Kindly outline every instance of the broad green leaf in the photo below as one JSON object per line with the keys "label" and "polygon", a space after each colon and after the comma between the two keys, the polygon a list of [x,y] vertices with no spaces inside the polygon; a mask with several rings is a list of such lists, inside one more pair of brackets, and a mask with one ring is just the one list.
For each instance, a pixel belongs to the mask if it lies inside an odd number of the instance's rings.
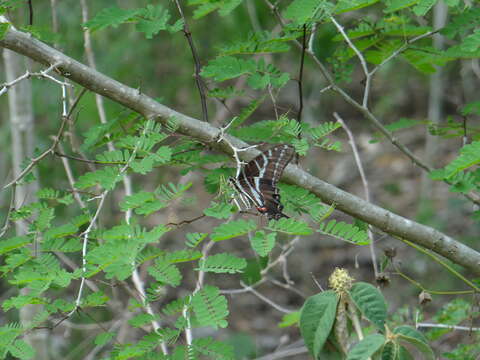
{"label": "broad green leaf", "polygon": [[356,306],[365,317],[374,324],[382,331],[384,330],[385,321],[387,316],[387,308],[385,300],[383,296],[379,290],[371,284],[362,282],[357,282],[352,287],[349,293]]}
{"label": "broad green leaf", "polygon": [[214,228],[213,232],[210,236],[212,240],[216,242],[244,235],[253,230],[258,226],[252,220],[246,221],[241,219],[241,220],[232,221],[218,226]]}
{"label": "broad green leaf", "polygon": [[426,337],[420,332],[411,326],[404,325],[398,327],[394,329],[393,333],[397,335],[398,340],[406,342],[412,345],[420,351],[421,351],[424,356],[426,360],[434,360],[435,356],[432,350],[428,344]]}
{"label": "broad green leaf", "polygon": [[380,334],[372,334],[367,336],[353,347],[349,352],[346,359],[349,360],[366,360],[370,357],[382,347],[386,340],[384,336]]}
{"label": "broad green leaf", "polygon": [[206,259],[202,259],[199,263],[199,267],[195,270],[208,272],[219,273],[227,273],[232,274],[239,273],[243,272],[243,269],[248,265],[245,259],[234,256],[228,253],[222,253],[210,256],[209,255]]}
{"label": "broad green leaf", "polygon": [[339,298],[337,294],[332,290],[328,290],[308,298],[305,302],[301,310],[299,324],[301,333],[307,347],[312,355],[317,358],[323,347],[329,335],[332,330],[336,315],[336,311]]}
{"label": "broad green leaf", "polygon": [[381,360],[398,360],[399,345],[391,341],[387,341],[389,342],[385,343],[382,349],[381,354]]}

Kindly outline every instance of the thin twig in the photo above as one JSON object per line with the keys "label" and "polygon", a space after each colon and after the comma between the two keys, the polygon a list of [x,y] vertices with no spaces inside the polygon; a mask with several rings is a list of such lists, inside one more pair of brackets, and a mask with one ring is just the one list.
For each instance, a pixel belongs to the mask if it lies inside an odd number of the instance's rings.
{"label": "thin twig", "polygon": [[366,108],[368,107],[368,102],[370,90],[371,78],[366,61],[363,55],[353,43],[346,33],[341,25],[337,22],[333,16],[330,16],[330,20],[332,21],[346,41],[350,47],[355,53],[359,59],[365,76],[365,86],[363,99],[362,106]]}
{"label": "thin twig", "polygon": [[65,125],[68,119],[68,116],[62,116],[62,122],[60,128],[57,133],[51,146],[40,155],[32,159],[30,163],[22,171],[16,178],[4,186],[3,189],[5,189],[17,183],[25,176],[43,159],[50,154],[53,154],[55,149],[60,141],[64,131]]}
{"label": "thin twig", "polygon": [[275,351],[274,353],[256,358],[255,360],[276,360],[280,359],[294,356],[304,354],[308,352],[308,350],[306,346],[299,346],[301,347],[296,347],[294,348]]}
{"label": "thin twig", "polygon": [[31,26],[33,25],[34,13],[33,9],[32,0],[28,0],[29,16],[29,25]]}
{"label": "thin twig", "polygon": [[175,0],[180,16],[183,20],[183,31],[186,38],[189,44],[192,54],[194,60],[195,70],[195,79],[196,83],[200,96],[202,108],[202,117],[203,121],[207,122],[209,121],[208,114],[208,110],[206,100],[205,90],[202,84],[200,75],[201,69],[200,59],[199,58],[198,53],[193,42],[192,35],[189,27],[180,4],[179,0]]}
{"label": "thin twig", "polygon": [[[337,121],[341,124],[349,139],[349,143],[351,147],[358,170],[360,175],[364,190],[365,196],[365,200],[371,202],[370,196],[370,192],[368,182],[359,153],[353,134],[349,128],[340,116],[335,112],[333,115]],[[374,241],[374,235],[369,226],[368,230],[368,234],[370,241],[369,245],[372,262],[374,273],[376,280],[378,277],[378,271],[376,255]]]}
{"label": "thin twig", "polygon": [[440,29],[436,29],[438,30],[429,31],[425,33],[413,38],[406,41],[402,46],[397,49],[389,56],[385,59],[378,65],[370,71],[369,75],[372,76],[384,65],[391,60],[407,49],[413,43],[422,39],[433,35],[440,31]]}
{"label": "thin twig", "polygon": [[[302,84],[303,78],[304,66],[306,47],[306,24],[303,25],[302,47],[299,72],[297,83],[298,81],[299,109],[297,115],[297,123],[301,123],[302,119],[303,103],[303,82]],[[301,136],[301,133],[299,133],[298,137],[300,140]]]}
{"label": "thin twig", "polygon": [[284,313],[290,313],[294,311],[295,310],[288,309],[274,302],[257,291],[252,287],[247,285],[242,282],[241,281],[241,286],[256,296],[261,300],[268,304],[277,310]]}
{"label": "thin twig", "polygon": [[16,186],[15,183],[12,187],[11,192],[12,190],[10,202],[5,219],[4,225],[0,231],[0,237],[1,239],[8,229],[10,224],[10,218],[11,214],[15,207]]}
{"label": "thin twig", "polygon": [[50,80],[56,83],[61,86],[73,86],[69,84],[61,81],[47,74],[57,67],[62,64],[59,62],[49,66],[48,68],[39,72],[31,72],[27,70],[24,74],[13,80],[2,84],[1,83],[0,96],[7,92],[11,87],[15,85],[24,80],[34,77],[45,78]]}
{"label": "thin twig", "polygon": [[464,326],[452,325],[444,324],[424,323],[417,323],[415,328],[441,328],[454,330],[467,331],[480,331],[480,327],[472,327]]}

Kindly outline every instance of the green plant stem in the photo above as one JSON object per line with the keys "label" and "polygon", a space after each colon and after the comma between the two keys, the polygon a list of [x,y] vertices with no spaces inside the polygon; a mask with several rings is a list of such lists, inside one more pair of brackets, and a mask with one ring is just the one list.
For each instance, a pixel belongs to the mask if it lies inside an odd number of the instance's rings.
{"label": "green plant stem", "polygon": [[478,287],[472,282],[466,278],[457,271],[451,266],[426,249],[405,239],[397,237],[398,239],[426,255],[430,257],[436,262],[443,266],[448,271],[457,277],[474,290],[474,292],[480,292],[480,288]]}

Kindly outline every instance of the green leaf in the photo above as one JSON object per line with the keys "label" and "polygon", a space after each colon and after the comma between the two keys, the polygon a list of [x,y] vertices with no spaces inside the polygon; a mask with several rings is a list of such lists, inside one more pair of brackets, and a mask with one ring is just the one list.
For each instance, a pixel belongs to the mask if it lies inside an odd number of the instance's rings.
{"label": "green leaf", "polygon": [[62,225],[50,229],[48,230],[44,233],[44,239],[47,240],[64,237],[75,234],[78,230],[78,228],[74,225],[70,223]]}
{"label": "green leaf", "polygon": [[110,166],[103,169],[98,170],[81,175],[76,182],[75,187],[79,189],[83,189],[97,185],[97,184],[101,186],[106,190],[112,190],[116,183],[121,180],[120,169],[114,166]]}
{"label": "green leaf", "polygon": [[296,325],[299,323],[300,319],[300,311],[294,311],[283,316],[281,321],[278,325],[279,328],[284,328]]}
{"label": "green leaf", "polygon": [[217,255],[208,256],[207,258],[200,261],[199,266],[196,270],[201,271],[217,273],[227,273],[232,274],[239,273],[243,272],[243,269],[248,265],[245,259],[234,256],[228,253],[215,254]]}
{"label": "green leaf", "polygon": [[225,219],[229,218],[232,214],[233,210],[233,208],[232,204],[224,203],[220,203],[212,202],[209,208],[205,209],[204,212],[205,215],[219,219]]}
{"label": "green leaf", "polygon": [[362,340],[353,347],[349,352],[346,359],[349,360],[366,360],[370,357],[382,347],[386,340],[384,336],[380,334],[369,334]]}
{"label": "green leaf", "polygon": [[342,221],[338,222],[336,220],[332,220],[327,223],[321,223],[317,231],[324,234],[332,236],[340,240],[352,243],[358,245],[367,245],[370,241],[368,237],[368,233],[365,231],[360,229],[356,226],[346,223]]}
{"label": "green leaf", "polygon": [[224,342],[216,341],[210,337],[204,338],[197,338],[192,341],[192,348],[211,359],[220,360],[234,360],[235,358],[233,348],[233,346]]}
{"label": "green leaf", "polygon": [[273,231],[285,233],[291,235],[308,235],[312,234],[312,230],[307,223],[302,221],[298,221],[293,218],[282,218],[277,221],[275,220],[271,220],[266,228],[267,229]]}
{"label": "green leaf", "polygon": [[123,9],[116,7],[110,7],[102,10],[92,19],[83,24],[85,27],[89,28],[92,32],[98,30],[106,28],[110,26],[117,27],[121,24],[129,21],[143,9]]}
{"label": "green leaf", "polygon": [[419,0],[418,4],[413,8],[413,12],[418,16],[423,16],[434,6],[437,1],[438,0]]}
{"label": "green leaf", "polygon": [[268,53],[283,52],[287,51],[291,48],[286,42],[293,40],[293,37],[277,37],[273,34],[267,31],[250,33],[247,40],[241,41],[236,41],[220,48],[220,55],[231,55]]}
{"label": "green leaf", "polygon": [[186,250],[182,250],[166,253],[164,257],[165,260],[171,263],[179,263],[193,261],[201,258],[203,254],[199,251],[190,249],[184,249]]}
{"label": "green leaf", "polygon": [[189,247],[193,248],[199,245],[208,235],[208,233],[187,233],[186,236],[187,240],[185,244]]}
{"label": "green leaf", "polygon": [[24,360],[32,359],[35,355],[35,349],[33,348],[26,342],[24,340],[18,339],[12,344],[7,348],[13,357]]}
{"label": "green leaf", "polygon": [[103,346],[105,345],[112,339],[116,336],[116,333],[112,332],[105,332],[100,334],[95,337],[94,343],[99,346]]}
{"label": "green leaf", "polygon": [[84,300],[82,304],[82,306],[89,307],[94,307],[101,306],[107,303],[109,300],[108,296],[106,296],[102,291],[98,291],[96,292],[88,295]]}
{"label": "green leaf", "polygon": [[456,35],[461,35],[462,37],[471,29],[476,27],[480,21],[480,7],[472,7],[452,16],[449,20],[445,27],[441,30],[441,34],[446,36],[453,39]]}
{"label": "green leaf", "polygon": [[139,32],[144,32],[147,39],[151,39],[155,35],[161,31],[166,30],[172,33],[180,30],[183,25],[183,21],[180,20],[172,26],[168,24],[171,16],[168,9],[164,9],[163,5],[157,5],[155,6],[150,4],[139,13],[139,19],[136,28]]}
{"label": "green leaf", "polygon": [[283,16],[287,19],[292,20],[296,23],[301,24],[305,24],[317,15],[319,11],[325,7],[325,2],[321,0],[293,0],[289,5],[284,12]]}
{"label": "green leaf", "polygon": [[420,332],[414,328],[406,325],[402,325],[394,329],[393,333],[397,335],[398,340],[406,342],[414,346],[423,353],[425,360],[434,360],[435,356],[432,350],[428,344],[426,337]]}
{"label": "green leaf", "polygon": [[28,244],[29,244],[33,241],[31,237],[29,236],[16,236],[18,237],[13,237],[6,240],[4,240],[0,241],[0,254],[4,254],[19,248],[21,248]]}
{"label": "green leaf", "polygon": [[252,220],[246,221],[241,219],[241,220],[232,221],[218,226],[214,228],[213,232],[210,236],[212,240],[216,242],[244,235],[253,230],[258,226]]}
{"label": "green leaf", "polygon": [[387,6],[384,10],[384,12],[388,14],[389,13],[398,11],[405,8],[410,7],[418,3],[419,0],[390,0],[387,2]]}
{"label": "green leaf", "polygon": [[250,241],[251,245],[254,250],[259,256],[263,257],[268,255],[275,245],[276,239],[276,232],[269,233],[267,234],[263,231],[258,231],[251,237]]}
{"label": "green leaf", "polygon": [[10,24],[8,23],[0,23],[0,40],[3,39],[3,38],[6,34],[8,30]]}
{"label": "green leaf", "polygon": [[231,124],[231,128],[235,128],[239,126],[252,115],[255,110],[263,103],[266,97],[266,95],[263,96],[257,99],[252,100],[247,106],[242,109],[240,114],[233,120]]}
{"label": "green leaf", "polygon": [[378,2],[380,0],[340,0],[336,6],[335,9],[335,13],[338,14],[347,12],[359,9],[370,6]]}
{"label": "green leaf", "polygon": [[229,313],[226,298],[219,293],[219,288],[208,285],[193,295],[191,302],[194,311],[199,325],[202,326],[209,326],[225,328],[228,324],[225,319]]}
{"label": "green leaf", "polygon": [[141,206],[147,202],[151,202],[155,200],[155,195],[151,192],[144,191],[140,191],[140,192],[127,196],[125,196],[123,200],[120,203],[120,208],[122,211],[126,211],[129,209],[134,209]]}
{"label": "green leaf", "polygon": [[301,333],[306,345],[310,352],[314,357],[316,359],[321,351],[329,335],[332,330],[336,315],[336,311],[339,298],[337,294],[332,290],[328,290],[308,298],[305,302],[301,310],[299,324]]}
{"label": "green leaf", "polygon": [[382,349],[381,356],[381,360],[398,360],[399,345],[391,341],[387,341],[384,345]]}
{"label": "green leaf", "polygon": [[154,266],[148,267],[148,273],[153,276],[156,280],[169,285],[176,286],[180,285],[181,280],[182,276],[180,272],[177,267],[167,260],[161,258],[156,260]]}
{"label": "green leaf", "polygon": [[128,323],[132,326],[138,328],[150,323],[153,321],[157,320],[155,316],[150,314],[145,313],[141,313],[137,315],[128,320]]}
{"label": "green leaf", "polygon": [[385,300],[383,296],[379,290],[371,284],[362,282],[357,282],[352,287],[349,293],[356,306],[365,317],[374,324],[382,331],[384,330],[385,322],[387,315],[387,308]]}
{"label": "green leaf", "polygon": [[445,174],[447,180],[452,177],[460,171],[464,170],[480,163],[480,141],[475,141],[471,143],[464,146],[460,149],[460,155],[451,162],[445,167]]}
{"label": "green leaf", "polygon": [[189,0],[188,5],[200,5],[194,11],[194,19],[198,19],[205,16],[214,11],[218,10],[220,16],[226,16],[238,6],[242,3],[242,0]]}
{"label": "green leaf", "polygon": [[212,77],[215,81],[219,81],[219,82],[235,78],[245,74],[254,73],[257,67],[254,60],[245,60],[236,58],[232,56],[226,56],[222,57],[218,57],[214,60],[210,60],[208,64],[202,68],[201,76],[208,78]]}

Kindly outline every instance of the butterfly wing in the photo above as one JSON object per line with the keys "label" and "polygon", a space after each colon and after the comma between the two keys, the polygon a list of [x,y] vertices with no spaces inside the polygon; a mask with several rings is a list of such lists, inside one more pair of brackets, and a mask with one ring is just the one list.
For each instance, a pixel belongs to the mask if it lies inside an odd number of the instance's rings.
{"label": "butterfly wing", "polygon": [[245,203],[245,199],[254,204],[258,211],[267,215],[269,219],[278,219],[282,217],[288,217],[282,213],[283,206],[280,201],[280,197],[277,184],[285,168],[294,156],[294,149],[288,145],[278,145],[264,152],[247,163],[240,173],[239,177],[235,181],[235,186],[239,192],[241,200]]}
{"label": "butterfly wing", "polygon": [[275,146],[259,155],[247,163],[242,170],[239,179],[242,177],[247,178],[259,177],[263,179],[272,179],[275,185],[277,183],[287,165],[293,157],[294,153],[294,149],[289,145],[284,145]]}

